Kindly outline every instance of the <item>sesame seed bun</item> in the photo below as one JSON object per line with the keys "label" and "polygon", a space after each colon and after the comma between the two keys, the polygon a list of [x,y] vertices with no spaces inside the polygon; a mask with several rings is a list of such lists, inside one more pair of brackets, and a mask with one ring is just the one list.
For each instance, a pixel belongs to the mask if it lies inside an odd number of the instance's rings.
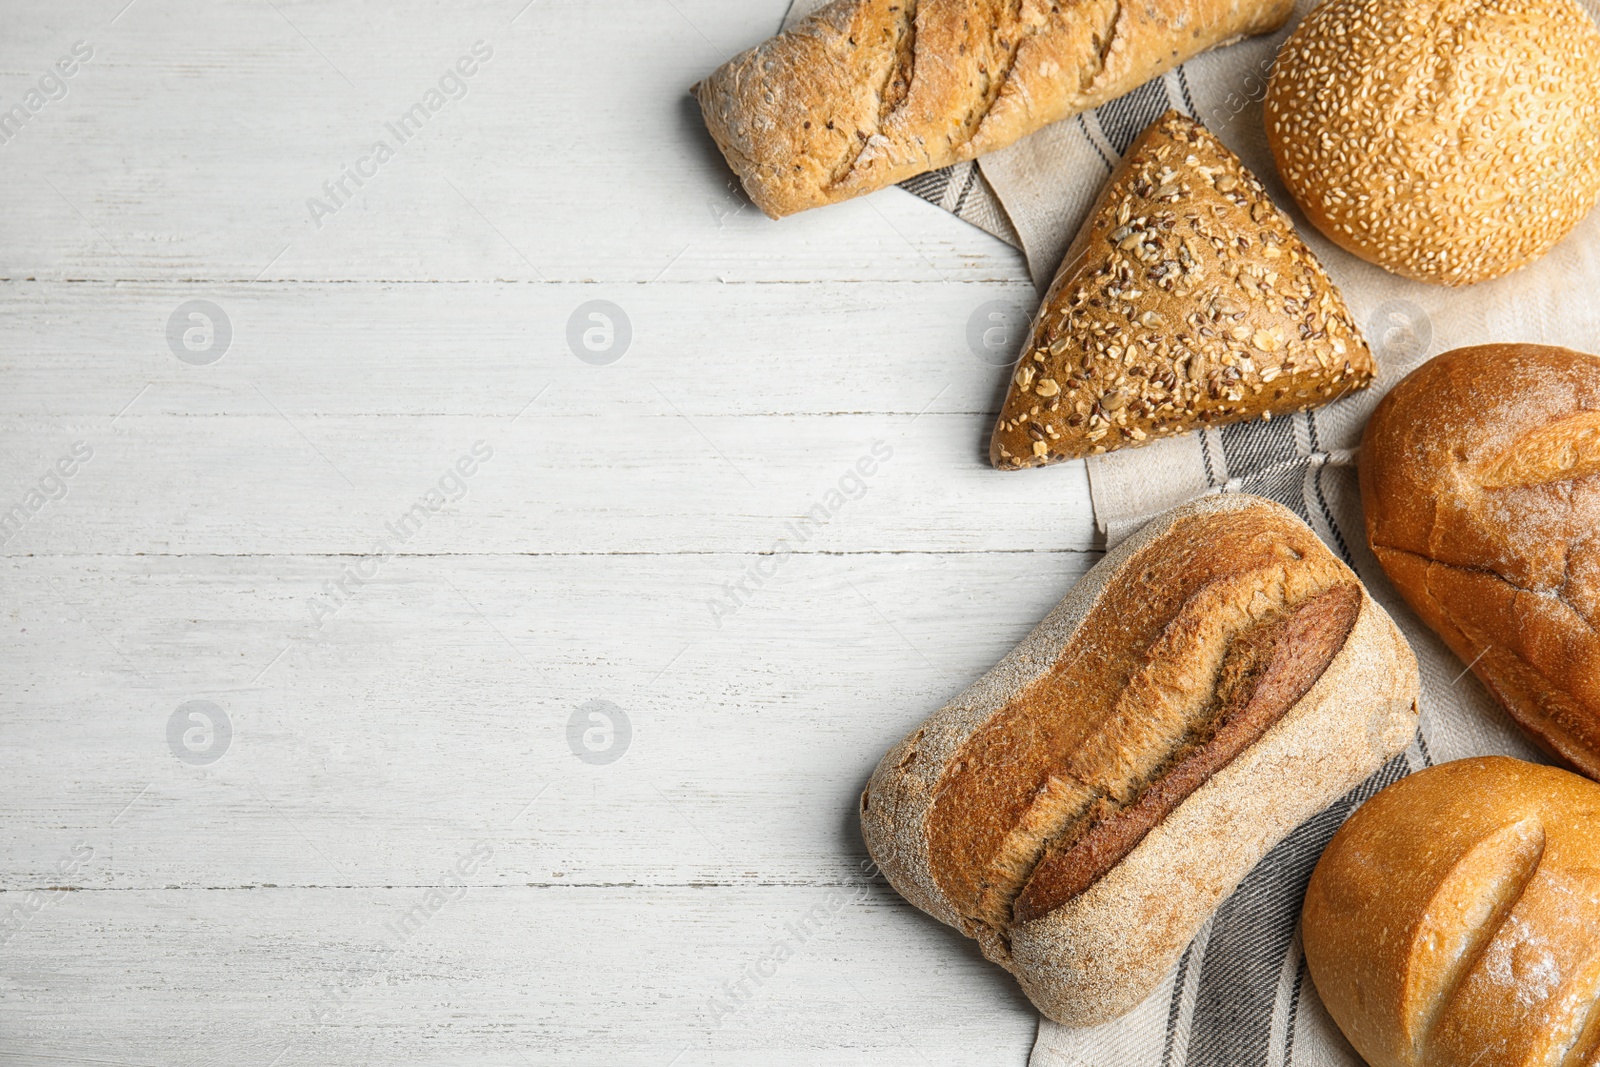
{"label": "sesame seed bun", "polygon": [[1600,30],[1575,0],[1328,0],[1313,11],[1285,44],[1278,58],[1265,103],[1266,133],[1284,182],[1311,222],[1331,240],[1356,255],[1402,276],[1445,285],[1468,285],[1516,270],[1546,253],[1582,219],[1600,195]]}

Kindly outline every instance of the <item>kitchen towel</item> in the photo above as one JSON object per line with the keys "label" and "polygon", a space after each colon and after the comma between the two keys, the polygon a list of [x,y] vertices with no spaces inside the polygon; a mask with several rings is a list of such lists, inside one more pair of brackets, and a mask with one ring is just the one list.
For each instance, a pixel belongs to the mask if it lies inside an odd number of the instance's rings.
{"label": "kitchen towel", "polygon": [[[1296,926],[1306,883],[1327,839],[1360,802],[1399,777],[1435,763],[1491,752],[1542,761],[1457,658],[1412,614],[1389,585],[1365,543],[1353,461],[1368,414],[1385,391],[1430,356],[1462,345],[1516,341],[1600,350],[1600,213],[1596,212],[1546,258],[1515,274],[1465,289],[1445,289],[1394,277],[1334,247],[1304,221],[1280,183],[1264,138],[1261,103],[1277,48],[1314,3],[1303,0],[1283,31],[1205,54],[1120,99],[1034,134],[1006,150],[903,183],[906,188],[1022,249],[1035,284],[1043,289],[1119,156],[1148,123],[1172,107],[1203,121],[1262,179],[1343,291],[1377,356],[1381,373],[1371,389],[1313,413],[1213,429],[1095,458],[1088,465],[1096,521],[1112,545],[1153,515],[1197,495],[1247,491],[1279,501],[1298,513],[1352,566],[1405,632],[1422,666],[1422,720],[1416,741],[1378,775],[1298,830],[1263,860],[1197,936],[1159,990],[1129,1016],[1099,1027],[1072,1030],[1041,1019],[1030,1067],[1360,1067],[1361,1062],[1328,1017],[1306,973]],[[996,474],[1000,477],[1035,478],[1047,494],[1051,477],[1071,476],[1061,467]],[[818,0],[795,0],[786,25],[819,6]],[[1592,15],[1600,17],[1600,0],[1583,0]]]}

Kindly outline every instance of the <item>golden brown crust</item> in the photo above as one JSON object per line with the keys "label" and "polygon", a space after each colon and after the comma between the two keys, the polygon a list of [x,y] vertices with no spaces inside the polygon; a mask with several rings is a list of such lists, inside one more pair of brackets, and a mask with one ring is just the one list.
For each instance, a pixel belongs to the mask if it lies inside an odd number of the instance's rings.
{"label": "golden brown crust", "polygon": [[1547,252],[1583,218],[1600,194],[1600,31],[1575,0],[1327,0],[1311,12],[1280,51],[1265,103],[1266,132],[1284,182],[1311,222],[1331,240],[1359,257],[1406,277],[1452,286],[1473,283],[1518,269]]}
{"label": "golden brown crust", "polygon": [[[1012,970],[1035,1003],[1051,1018],[1072,1025],[1105,1020],[1131,1008],[1160,980],[1207,915],[1265,853],[1302,821],[1358,783],[1411,740],[1415,724],[1416,664],[1392,623],[1308,528],[1285,509],[1256,497],[1224,496],[1194,501],[1157,519],[1099,563],[1021,646],[884,757],[862,798],[862,827],[869,850],[896,889],[918,906],[978,939],[986,955]],[[1012,901],[1054,839],[1073,831],[1080,816],[1133,805],[1149,782],[1200,742],[1234,684],[1247,685],[1246,654],[1229,666],[1229,648],[1291,607],[1338,587],[1357,590],[1359,609],[1347,640],[1282,718],[1175,804],[1090,888],[1038,918],[1013,923]],[[1199,866],[1183,859],[1199,846],[1209,859]],[[1287,670],[1303,684],[1311,669]]]}
{"label": "golden brown crust", "polygon": [[1600,358],[1546,345],[1494,345],[1454,350],[1435,358],[1404,379],[1380,402],[1365,432],[1359,461],[1368,540],[1390,579],[1417,613],[1475,673],[1524,730],[1548,750],[1593,778],[1600,774],[1600,513]]}
{"label": "golden brown crust", "polygon": [[1348,572],[1302,523],[1290,526],[1267,508],[1244,512],[1194,516],[1175,526],[1159,547],[1144,554],[1139,572],[1108,589],[1073,641],[1050,667],[966,741],[941,779],[927,822],[934,879],[964,917],[969,934],[979,923],[1001,932],[1009,925],[1012,901],[1051,842],[1083,819],[1104,816],[1130,803],[1203,722],[1231,641],[1281,608],[1348,579]]}
{"label": "golden brown crust", "polygon": [[1361,590],[1356,582],[1343,582],[1289,606],[1238,635],[1232,640],[1216,684],[1215,708],[1158,776],[1147,782],[1136,800],[1121,809],[1104,813],[1077,833],[1060,836],[1034,869],[1013,907],[1013,922],[1021,924],[1042,917],[1090,888],[1184,800],[1277,722],[1313,687],[1349,636],[1361,607]]}
{"label": "golden brown crust", "polygon": [[1001,470],[1038,466],[1138,445],[1205,426],[1283,415],[1320,405],[1371,383],[1375,362],[1342,297],[1255,176],[1202,125],[1174,111],[1152,124],[1129,149],[1066,255],[1016,365],[990,445],[990,461]]}
{"label": "golden brown crust", "polygon": [[1312,875],[1301,928],[1308,967],[1325,1006],[1358,1052],[1374,1067],[1501,1067],[1545,1064],[1575,1067],[1591,1064],[1600,1040],[1600,787],[1568,772],[1500,757],[1484,757],[1445,764],[1406,778],[1366,803],[1335,836]]}
{"label": "golden brown crust", "polygon": [[875,191],[918,174],[1003,148],[1036,129],[1116,98],[1210,47],[1280,27],[1293,9],[1292,0],[981,0],[835,0],[795,27],[736,57],[694,87],[708,129],[758,207],[774,218]]}

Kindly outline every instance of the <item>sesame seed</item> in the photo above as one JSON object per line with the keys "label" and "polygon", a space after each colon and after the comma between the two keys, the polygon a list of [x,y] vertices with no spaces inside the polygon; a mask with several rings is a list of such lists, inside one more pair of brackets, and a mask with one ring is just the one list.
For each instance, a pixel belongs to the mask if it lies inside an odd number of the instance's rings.
{"label": "sesame seed", "polygon": [[[996,451],[1019,466],[1037,466],[1138,444],[1195,428],[1293,412],[1312,391],[1326,399],[1344,374],[1354,389],[1368,385],[1375,370],[1369,351],[1337,290],[1258,181],[1215,137],[1191,119],[1171,112],[1139,137],[1108,186],[1082,237],[1090,252],[1068,264],[1052,286],[1025,349],[1033,354],[1016,371],[996,433]],[[1040,402],[1059,414],[1040,416]],[[1187,151],[1169,152],[1180,141]]]}
{"label": "sesame seed", "polygon": [[1285,184],[1315,225],[1346,250],[1400,275],[1439,284],[1466,285],[1514,271],[1543,255],[1569,232],[1600,198],[1600,29],[1575,0],[1482,0],[1464,25],[1412,0],[1326,0],[1310,13],[1279,53],[1264,107],[1268,138]]}

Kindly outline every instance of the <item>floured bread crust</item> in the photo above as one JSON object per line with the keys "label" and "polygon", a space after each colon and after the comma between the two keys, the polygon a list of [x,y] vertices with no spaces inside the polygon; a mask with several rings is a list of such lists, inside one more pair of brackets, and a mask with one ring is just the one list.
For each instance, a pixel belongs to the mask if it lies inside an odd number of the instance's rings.
{"label": "floured bread crust", "polygon": [[1583,1067],[1600,1059],[1600,786],[1568,772],[1498,756],[1450,762],[1405,778],[1366,803],[1334,837],[1312,876],[1301,927],[1308,968],[1326,1007],[1359,1054],[1374,1067]]}
{"label": "floured bread crust", "polygon": [[1277,30],[1293,10],[1292,0],[999,0],[835,0],[791,29],[732,59],[693,88],[710,132],[757,207],[774,218],[868,193],[922,173],[1005,147],[1040,127],[1116,99],[1204,50],[1247,36]]}
{"label": "floured bread crust", "polygon": [[[1398,631],[1339,561],[1286,508],[1251,496],[1220,496],[1193,502],[1163,515],[1103,559],[1014,652],[884,757],[862,797],[862,829],[872,856],[902,896],[980,941],[986,955],[1012,970],[1042,1012],[1074,1026],[1109,1019],[1135,1006],[1161,979],[1207,915],[1265,853],[1299,823],[1364,779],[1408,743],[1415,729],[1416,665]],[[1251,637],[1296,608],[1339,589],[1354,589],[1359,602],[1336,654],[1264,734],[1207,778],[1173,785],[1175,773],[1206,739],[1224,732],[1226,678]],[[1078,878],[1089,887],[1046,913],[1018,923],[1014,903],[1045,856],[1132,809],[1164,782],[1183,798],[1139,826],[1132,849],[1121,839],[1105,873]]]}

